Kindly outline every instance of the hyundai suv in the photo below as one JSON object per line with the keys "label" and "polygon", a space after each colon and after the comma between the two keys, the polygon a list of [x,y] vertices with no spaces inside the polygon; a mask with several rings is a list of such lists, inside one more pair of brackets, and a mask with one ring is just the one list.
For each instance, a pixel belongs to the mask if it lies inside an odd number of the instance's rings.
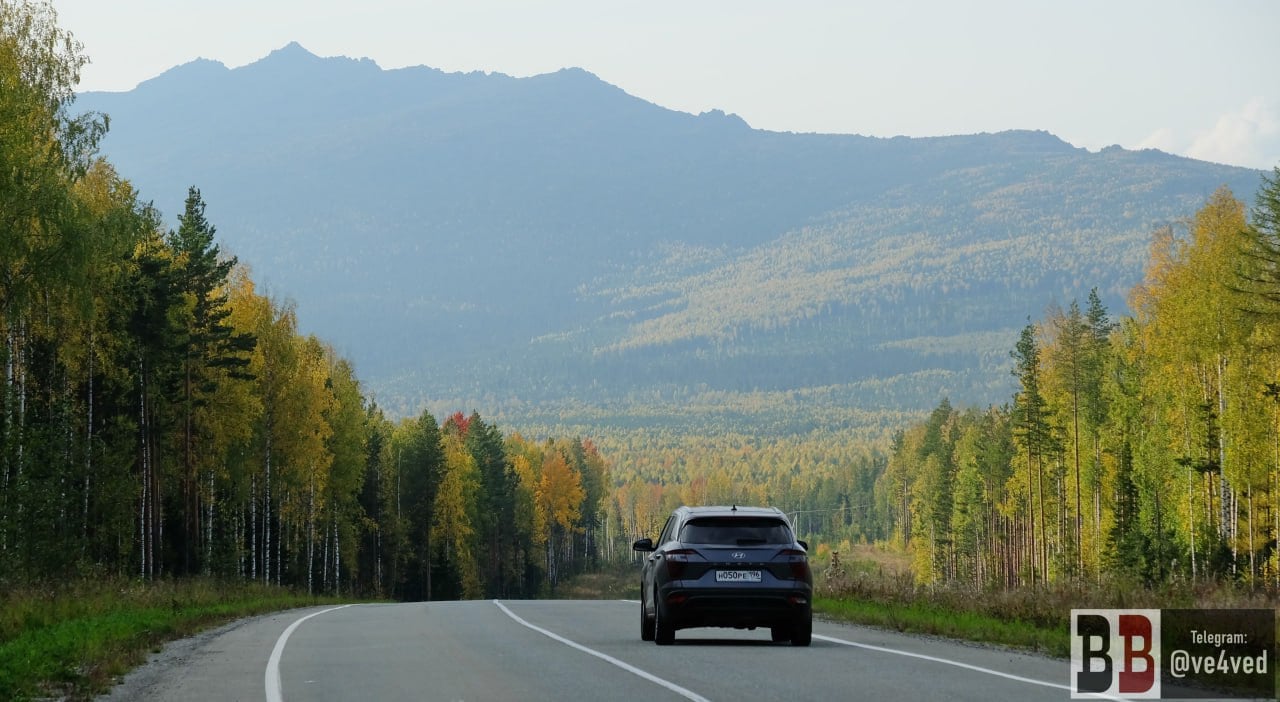
{"label": "hyundai suv", "polygon": [[663,645],[672,644],[676,630],[697,627],[769,628],[773,642],[790,641],[793,646],[809,646],[812,628],[812,577],[807,558],[807,544],[796,539],[788,518],[777,508],[733,507],[680,507],[668,518],[656,543],[647,537],[634,541],[633,550],[649,554],[643,565],[641,584],[641,639]]}

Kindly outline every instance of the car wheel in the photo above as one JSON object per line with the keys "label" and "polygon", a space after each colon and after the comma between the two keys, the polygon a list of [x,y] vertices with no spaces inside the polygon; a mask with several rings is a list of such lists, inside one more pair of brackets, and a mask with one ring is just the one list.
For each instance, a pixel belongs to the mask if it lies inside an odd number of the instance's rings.
{"label": "car wheel", "polygon": [[788,641],[792,638],[791,628],[786,626],[774,626],[770,628],[771,635],[771,639],[774,643],[778,643]]}
{"label": "car wheel", "polygon": [[812,635],[812,622],[811,617],[808,617],[796,623],[791,630],[791,642],[793,646],[810,646]]}
{"label": "car wheel", "polygon": [[648,616],[645,611],[645,606],[642,598],[640,609],[641,619],[641,641],[653,641],[655,637],[655,628],[654,619]]}
{"label": "car wheel", "polygon": [[674,641],[675,630],[666,620],[668,618],[663,616],[663,607],[661,602],[657,597],[655,592],[654,603],[654,608],[655,612],[654,621],[654,640],[657,645],[671,645]]}

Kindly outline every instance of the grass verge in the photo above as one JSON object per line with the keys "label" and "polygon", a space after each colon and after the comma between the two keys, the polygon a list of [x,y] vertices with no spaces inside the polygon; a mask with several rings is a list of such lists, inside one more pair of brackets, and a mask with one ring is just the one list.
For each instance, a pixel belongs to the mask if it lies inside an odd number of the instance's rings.
{"label": "grass verge", "polygon": [[952,610],[919,602],[897,603],[838,597],[815,597],[814,611],[831,619],[885,628],[903,632],[928,634],[1015,647],[1063,657],[1070,656],[1069,632],[1056,628],[1044,628],[1028,622],[1003,619],[975,612]]}
{"label": "grass verge", "polygon": [[601,571],[578,574],[561,581],[551,591],[551,596],[558,599],[582,599],[586,600],[613,599],[639,599],[640,570],[638,564],[623,562],[605,566]]}
{"label": "grass verge", "polygon": [[855,557],[837,567],[820,568],[815,575],[815,611],[833,619],[882,627],[898,631],[929,634],[1014,647],[1065,658],[1070,655],[1070,611],[1075,608],[1148,609],[1182,608],[1187,609],[1269,609],[1277,605],[1273,592],[1237,583],[1214,581],[1179,581],[1149,585],[1111,576],[1098,581],[1067,581],[1011,588],[979,587],[966,583],[918,584],[908,570]]}
{"label": "grass verge", "polygon": [[260,585],[204,579],[191,579],[144,583],[122,579],[19,586],[0,591],[0,699],[62,698],[87,699],[108,689],[113,679],[145,661],[148,652],[159,649],[160,645],[242,617],[291,608],[330,603],[336,600],[295,593],[284,589]]}

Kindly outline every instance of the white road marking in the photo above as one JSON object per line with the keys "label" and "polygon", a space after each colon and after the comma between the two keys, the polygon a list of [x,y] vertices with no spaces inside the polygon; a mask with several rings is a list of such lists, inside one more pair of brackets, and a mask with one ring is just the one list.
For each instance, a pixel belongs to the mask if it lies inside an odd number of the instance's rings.
{"label": "white road marking", "polygon": [[279,637],[270,656],[265,673],[265,694],[267,702],[283,702],[279,666],[286,643],[291,634],[305,621],[313,617],[350,606],[350,604],[327,609],[304,616],[293,622]]}
{"label": "white road marking", "polygon": [[[1017,681],[1062,690],[1071,691],[1071,686],[1016,675],[975,665],[938,657],[856,642],[817,634],[813,634],[812,638],[843,645],[920,659],[940,663]],[[1100,699],[1122,700],[1122,698],[1110,697],[1103,695],[1093,696]]]}
{"label": "white road marking", "polygon": [[494,599],[493,603],[516,622],[526,627],[583,652],[601,659],[619,668],[655,683],[684,697],[695,702],[710,702],[706,698],[676,684],[661,678],[613,657],[585,646],[540,627],[532,624],[515,614],[499,601]]}
{"label": "white road marking", "polygon": [[621,599],[620,602],[635,604],[640,604],[640,600],[635,600]]}

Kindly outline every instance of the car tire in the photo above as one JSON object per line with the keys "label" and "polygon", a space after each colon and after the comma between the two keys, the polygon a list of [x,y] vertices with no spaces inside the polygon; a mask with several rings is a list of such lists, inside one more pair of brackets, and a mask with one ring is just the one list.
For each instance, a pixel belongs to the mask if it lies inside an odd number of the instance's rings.
{"label": "car tire", "polygon": [[654,619],[648,616],[645,611],[645,605],[642,599],[640,608],[641,620],[641,640],[646,642],[655,640],[655,626]]}
{"label": "car tire", "polygon": [[812,635],[812,622],[811,617],[808,617],[796,623],[791,630],[791,642],[793,646],[810,646]]}
{"label": "car tire", "polygon": [[791,627],[783,626],[773,626],[770,628],[771,638],[772,642],[777,643],[788,641],[790,641],[792,637],[792,632]]}
{"label": "car tire", "polygon": [[654,603],[654,608],[655,612],[654,621],[654,640],[657,645],[670,645],[674,643],[675,629],[667,621],[667,617],[663,616],[663,607],[661,601],[657,598],[655,592]]}

